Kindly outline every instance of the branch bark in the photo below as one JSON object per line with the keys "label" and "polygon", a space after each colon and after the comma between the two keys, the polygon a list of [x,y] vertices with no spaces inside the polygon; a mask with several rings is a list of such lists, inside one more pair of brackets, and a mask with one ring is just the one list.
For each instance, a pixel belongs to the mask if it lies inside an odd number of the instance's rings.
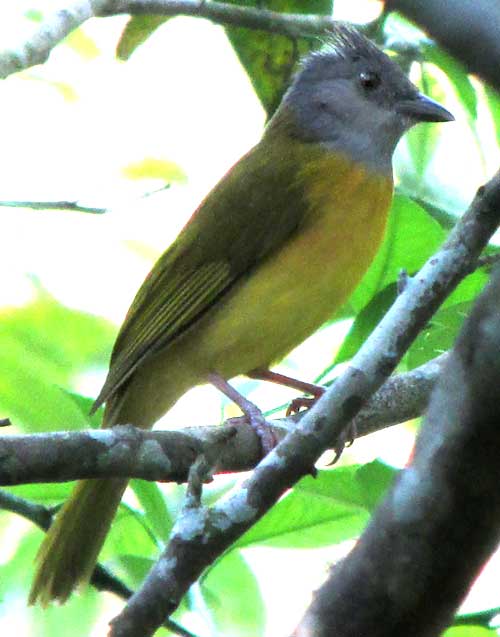
{"label": "branch bark", "polygon": [[74,2],[66,2],[63,8],[51,14],[39,25],[30,38],[21,44],[18,48],[5,50],[0,55],[0,79],[4,79],[14,73],[39,64],[46,62],[53,48],[74,30],[95,15],[92,0],[79,0]]}
{"label": "branch bark", "polygon": [[354,358],[351,365],[307,414],[298,426],[269,454],[264,458],[238,492],[210,509],[199,506],[188,506],[175,524],[167,547],[151,570],[142,586],[132,597],[124,609],[111,623],[110,637],[146,637],[153,634],[165,616],[175,610],[186,591],[208,565],[269,510],[282,494],[304,475],[312,471],[315,462],[324,450],[335,445],[345,428],[371,394],[377,390],[392,371],[416,336],[442,302],[469,271],[498,225],[500,218],[500,172],[487,185],[480,188],[468,211],[459,221],[442,247],[407,285],[392,307]]}
{"label": "branch bark", "polygon": [[224,26],[240,26],[288,36],[294,38],[308,35],[312,36],[326,33],[336,23],[331,17],[311,14],[287,14],[261,9],[231,5],[215,1],[205,2],[201,0],[79,0],[48,16],[33,34],[31,38],[17,48],[4,51],[0,54],[0,79],[4,79],[11,74],[44,62],[48,59],[51,50],[75,29],[92,17],[105,17],[123,14],[136,15],[191,16],[203,18]]}
{"label": "branch bark", "polygon": [[[196,457],[213,446],[221,446],[216,472],[239,472],[254,468],[261,458],[261,444],[253,428],[241,418],[223,426],[185,428],[179,431],[146,431],[129,426],[119,426],[109,429],[0,436],[0,486],[8,486],[41,482],[58,482],[88,478],[132,477],[150,480],[184,482]],[[356,437],[364,436],[389,426],[417,417],[422,414],[447,355],[443,354],[418,368],[389,379],[356,417]],[[306,412],[302,412],[290,418],[273,421],[275,435],[280,440],[303,418]]]}
{"label": "branch bark", "polygon": [[[77,0],[46,17],[28,40],[18,47],[0,52],[0,78],[4,79],[13,73],[44,63],[48,58],[52,49],[74,30],[92,17],[103,17],[123,14],[136,15],[190,16],[203,18],[223,26],[237,26],[292,37],[326,35],[336,24],[330,16],[282,13],[251,7],[231,5],[216,1],[205,2],[201,0]],[[477,0],[473,3],[461,3],[459,11],[455,0],[429,0],[424,3],[417,0],[385,0],[386,11],[399,11],[422,27],[445,48],[466,66],[469,72],[474,73],[500,91],[500,14],[495,0]]]}
{"label": "branch bark", "polygon": [[451,621],[454,613],[470,587],[480,568],[496,548],[500,539],[500,466],[498,459],[500,452],[500,404],[498,398],[500,379],[500,269],[497,269],[466,322],[444,369],[431,400],[428,414],[417,441],[412,463],[401,475],[351,554],[332,570],[331,576],[316,594],[314,601],[295,633],[295,637],[355,637],[369,634],[374,637],[436,637]]}

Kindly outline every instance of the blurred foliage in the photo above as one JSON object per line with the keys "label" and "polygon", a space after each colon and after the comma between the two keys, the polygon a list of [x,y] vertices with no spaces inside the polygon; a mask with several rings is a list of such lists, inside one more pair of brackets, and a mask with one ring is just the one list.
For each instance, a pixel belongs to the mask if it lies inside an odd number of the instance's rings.
{"label": "blurred foliage", "polygon": [[497,631],[479,626],[460,626],[458,627],[454,627],[449,629],[443,633],[443,637],[494,637],[498,635]]}
{"label": "blurred foliage", "polygon": [[137,16],[131,16],[122,34],[116,49],[116,54],[119,60],[127,61],[139,45],[143,44],[163,23],[170,19],[169,17],[153,15],[141,15]]}
{"label": "blurred foliage", "polygon": [[122,169],[123,174],[128,178],[132,180],[149,179],[156,179],[161,180],[167,184],[174,182],[184,182],[186,179],[186,175],[179,166],[172,161],[153,157],[148,157],[136,162],[129,164]]}
{"label": "blurred foliage", "polygon": [[[397,471],[376,460],[365,465],[338,466],[320,471],[316,479],[307,476],[205,572],[200,582],[190,591],[176,615],[180,619],[194,613],[213,635],[241,637],[256,637],[265,633],[267,608],[274,602],[263,598],[261,582],[252,566],[252,551],[264,547],[278,551],[315,551],[357,539]],[[36,283],[36,296],[25,306],[0,308],[0,332],[2,373],[0,377],[0,417],[9,417],[19,430],[33,432],[99,426],[100,414],[89,417],[92,398],[79,394],[78,379],[88,372],[105,369],[116,329],[102,318],[66,307],[44,289],[43,283]],[[466,203],[439,182],[435,165],[443,128],[436,126],[421,126],[412,131],[403,144],[404,170],[400,171],[385,241],[366,276],[332,324],[349,317],[352,326],[319,378],[335,372],[337,364],[349,362],[392,303],[402,282],[401,269],[411,278],[445,238],[456,217],[463,211]],[[176,485],[158,485],[134,479],[127,504],[122,505],[102,553],[102,561],[131,588],[137,587],[164,545],[182,505],[184,489]],[[457,104],[457,118],[465,121],[471,136],[480,144],[478,117],[488,118],[500,144],[500,96],[469,78],[459,63],[420,35],[413,65],[418,85],[432,98]],[[227,35],[269,117],[275,108],[301,54],[319,45],[318,39],[296,39],[233,27],[226,29]],[[477,271],[462,282],[418,337],[400,367],[413,369],[449,348],[473,302],[487,279],[486,271]],[[42,532],[10,515],[0,516],[0,538],[11,547],[1,567],[0,602],[7,607],[19,595],[25,596],[31,575],[32,563]],[[103,597],[89,591],[62,608],[30,611],[28,622],[33,635],[64,635],[69,624],[73,636],[90,634]],[[117,58],[127,61],[139,45],[147,46],[148,37],[169,18],[154,16],[131,17],[122,31],[117,48]],[[186,177],[174,162],[156,157],[145,157],[123,169],[129,180],[157,179],[182,182]],[[332,0],[269,0],[230,1],[234,4],[291,12],[329,14],[332,8]],[[68,495],[71,484],[27,485],[12,490],[18,495],[43,504],[59,503]],[[98,47],[80,28],[64,41],[84,61],[99,55]],[[238,480],[223,476],[204,488],[204,502],[210,506],[238,486]],[[445,632],[446,637],[477,637],[497,634],[483,626],[456,626]],[[379,33],[399,31],[405,37],[405,20],[391,15],[379,27]],[[67,100],[78,100],[77,88],[52,80]],[[43,17],[39,11],[28,12],[28,19],[39,22]],[[495,254],[499,249],[492,245],[488,251]]]}
{"label": "blurred foliage", "polygon": [[[277,107],[301,56],[315,48],[319,47],[320,42],[318,38],[290,38],[280,35],[272,34],[235,27],[227,27],[226,31],[230,41],[248,75],[261,102],[269,118]],[[312,13],[322,15],[330,15],[332,11],[333,0],[228,0],[228,4],[255,7],[272,11],[305,14]]]}
{"label": "blurred foliage", "polygon": [[107,365],[109,348],[116,330],[104,319],[71,309],[62,305],[40,287],[37,295],[32,303],[14,310],[0,309],[0,341],[2,345],[2,374],[0,378],[0,413],[8,414],[13,424],[31,431],[47,431],[90,426],[87,401],[70,391],[72,381],[83,369]]}

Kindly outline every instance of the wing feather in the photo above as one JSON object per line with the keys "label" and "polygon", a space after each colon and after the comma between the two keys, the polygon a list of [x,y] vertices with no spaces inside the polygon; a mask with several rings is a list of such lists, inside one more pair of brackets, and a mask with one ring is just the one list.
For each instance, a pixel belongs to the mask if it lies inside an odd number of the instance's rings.
{"label": "wing feather", "polygon": [[[169,286],[148,304],[148,295],[142,296],[140,305],[144,307],[144,314],[134,312],[131,316],[139,316],[141,320],[135,320],[125,324],[116,342],[109,372],[105,383],[93,407],[94,411],[113,394],[130,376],[146,357],[160,349],[190,326],[232,282],[229,265],[223,262],[205,264],[187,275],[179,288]],[[171,294],[167,294],[171,291],[168,287],[176,291]]]}
{"label": "wing feather", "polygon": [[304,152],[304,148],[294,149],[289,139],[286,153],[277,142],[269,143],[266,155],[253,149],[232,168],[201,204],[172,246],[162,255],[136,295],[115,343],[107,379],[94,405],[93,410],[113,397],[145,359],[167,346],[203,315],[244,276],[283,244],[304,220],[304,191],[297,174],[296,152]]}

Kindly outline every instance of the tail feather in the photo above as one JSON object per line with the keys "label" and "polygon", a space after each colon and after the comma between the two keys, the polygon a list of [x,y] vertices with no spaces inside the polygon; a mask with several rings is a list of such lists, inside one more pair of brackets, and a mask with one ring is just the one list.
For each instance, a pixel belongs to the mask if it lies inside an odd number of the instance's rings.
{"label": "tail feather", "polygon": [[[54,600],[64,603],[76,588],[88,582],[128,481],[122,478],[84,480],[78,482],[70,497],[58,513],[38,551],[36,571],[29,596],[29,604],[39,603],[44,606]],[[149,429],[160,416],[167,411],[184,392],[195,383],[193,378],[178,373],[173,381],[160,391],[156,383],[150,382],[157,372],[162,377],[170,364],[167,359],[157,362],[153,359],[152,366],[142,365],[142,372],[145,378],[136,372],[135,380],[128,385],[125,392],[119,392],[106,403],[102,427],[110,427],[120,423],[132,423],[136,426]]]}
{"label": "tail feather", "polygon": [[75,588],[89,581],[100,551],[128,481],[120,478],[88,480],[79,482],[70,497],[56,517],[40,548],[36,559],[38,563],[29,598],[29,605],[38,602],[44,606],[54,599],[64,603]]}

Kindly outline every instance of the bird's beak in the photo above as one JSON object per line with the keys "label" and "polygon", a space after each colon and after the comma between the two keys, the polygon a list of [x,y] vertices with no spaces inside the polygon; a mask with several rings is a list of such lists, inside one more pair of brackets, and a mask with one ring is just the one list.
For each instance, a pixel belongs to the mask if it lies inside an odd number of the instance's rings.
{"label": "bird's beak", "polygon": [[454,116],[445,108],[435,101],[421,93],[417,93],[415,97],[401,101],[396,104],[396,110],[403,115],[416,122],[441,122],[454,121]]}

